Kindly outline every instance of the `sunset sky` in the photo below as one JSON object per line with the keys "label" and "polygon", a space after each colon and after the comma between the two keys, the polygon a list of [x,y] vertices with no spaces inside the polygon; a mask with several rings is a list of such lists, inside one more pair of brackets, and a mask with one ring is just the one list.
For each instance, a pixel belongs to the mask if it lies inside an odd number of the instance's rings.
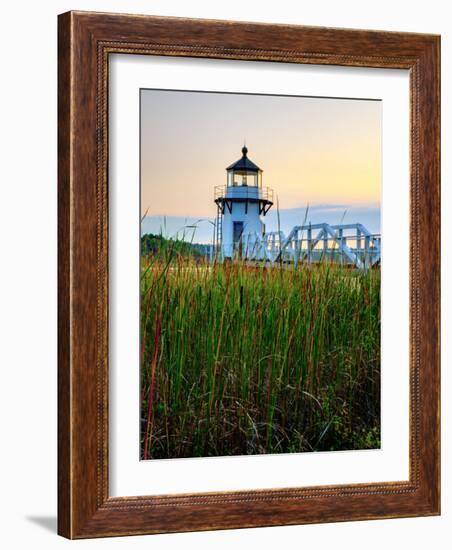
{"label": "sunset sky", "polygon": [[[217,210],[213,200],[214,186],[226,184],[226,167],[241,157],[241,149],[245,140],[248,148],[248,157],[263,170],[263,185],[272,188],[278,197],[282,229],[287,233],[295,225],[304,221],[308,204],[307,221],[337,223],[361,222],[373,232],[380,231],[381,127],[381,101],[173,91],[141,90],[141,211],[148,214],[142,225],[142,232],[159,232],[165,216],[166,234],[171,234],[199,219],[213,219]],[[211,233],[210,223],[200,221],[194,241],[209,242]],[[276,205],[265,219],[268,232],[276,228]]]}

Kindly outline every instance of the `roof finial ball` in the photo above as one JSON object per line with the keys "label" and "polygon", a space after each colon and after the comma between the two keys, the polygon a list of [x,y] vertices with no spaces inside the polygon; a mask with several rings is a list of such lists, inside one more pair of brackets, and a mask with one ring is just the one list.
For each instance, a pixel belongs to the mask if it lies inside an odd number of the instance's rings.
{"label": "roof finial ball", "polygon": [[245,144],[242,149],[243,156],[246,157],[248,152],[248,149]]}

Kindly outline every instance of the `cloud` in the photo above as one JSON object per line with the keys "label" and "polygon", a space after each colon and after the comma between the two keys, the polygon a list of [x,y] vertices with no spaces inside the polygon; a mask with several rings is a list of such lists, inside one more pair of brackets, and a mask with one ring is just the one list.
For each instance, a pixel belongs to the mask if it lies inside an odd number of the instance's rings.
{"label": "cloud", "polygon": [[[353,206],[334,204],[323,204],[300,208],[282,209],[279,216],[281,230],[287,233],[296,225],[301,225],[311,223],[327,223],[333,225],[344,223],[361,223],[372,233],[380,233],[380,208],[377,206]],[[273,208],[267,215],[265,221],[267,231],[275,230],[278,226],[278,217],[276,209]]]}

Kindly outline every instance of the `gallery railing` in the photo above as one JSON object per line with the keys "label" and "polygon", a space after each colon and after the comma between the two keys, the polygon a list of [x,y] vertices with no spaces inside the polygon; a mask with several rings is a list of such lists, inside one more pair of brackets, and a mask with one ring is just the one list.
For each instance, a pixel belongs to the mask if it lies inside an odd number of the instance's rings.
{"label": "gallery railing", "polygon": [[236,198],[252,200],[253,199],[259,199],[271,202],[273,203],[274,193],[273,189],[269,187],[265,187],[247,186],[243,185],[239,186],[233,186],[219,185],[214,187],[214,200],[225,198]]}

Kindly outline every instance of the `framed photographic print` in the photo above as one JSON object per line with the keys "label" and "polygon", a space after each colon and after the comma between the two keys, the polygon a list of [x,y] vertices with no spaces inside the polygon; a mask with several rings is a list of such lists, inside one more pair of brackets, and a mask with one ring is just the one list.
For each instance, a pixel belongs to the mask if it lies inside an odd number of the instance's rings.
{"label": "framed photographic print", "polygon": [[263,526],[439,514],[439,207],[439,36],[81,12],[68,12],[59,19],[59,534],[75,538]]}

